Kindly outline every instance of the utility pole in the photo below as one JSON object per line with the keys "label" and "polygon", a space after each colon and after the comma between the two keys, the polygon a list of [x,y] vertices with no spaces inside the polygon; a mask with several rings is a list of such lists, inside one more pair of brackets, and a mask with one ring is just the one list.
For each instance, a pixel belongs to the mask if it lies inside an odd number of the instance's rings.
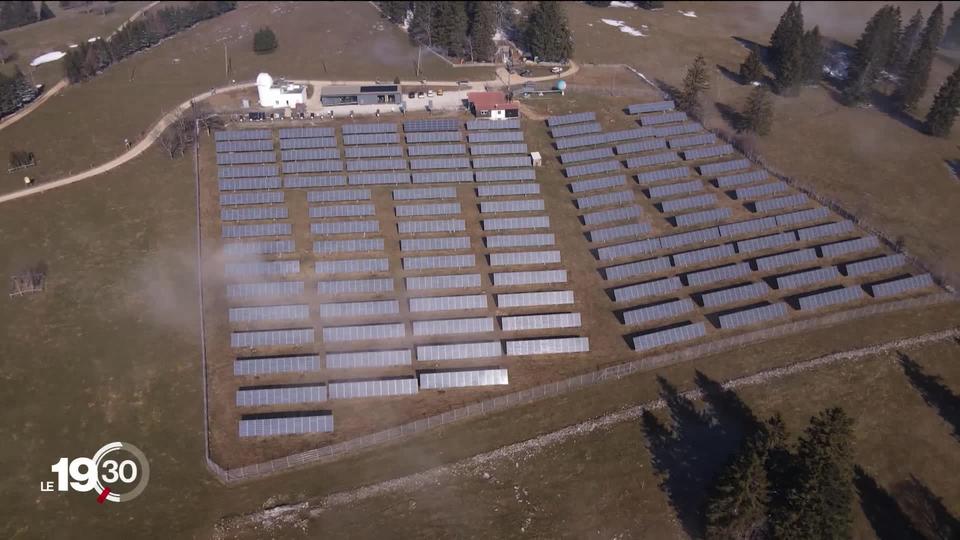
{"label": "utility pole", "polygon": [[419,81],[420,78],[421,68],[421,62],[422,46],[421,44],[418,48],[417,68],[417,72],[416,77]]}
{"label": "utility pole", "polygon": [[228,83],[229,81],[229,61],[228,56],[227,45],[228,44],[224,43],[224,48],[225,70],[225,79]]}

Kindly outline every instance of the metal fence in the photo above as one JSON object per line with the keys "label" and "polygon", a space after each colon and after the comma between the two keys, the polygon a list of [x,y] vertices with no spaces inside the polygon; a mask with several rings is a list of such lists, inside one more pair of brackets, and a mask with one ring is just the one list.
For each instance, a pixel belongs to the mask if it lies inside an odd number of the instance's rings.
{"label": "metal fence", "polygon": [[207,456],[208,467],[223,482],[230,483],[259,478],[284,472],[304,465],[329,462],[343,458],[355,451],[375,446],[467,418],[474,418],[520,405],[563,394],[607,380],[615,380],[631,374],[711,355],[771,339],[895,311],[930,306],[958,300],[954,294],[943,292],[925,296],[892,302],[875,304],[733,336],[678,350],[642,358],[562,380],[496,397],[385,430],[342,442],[239,468],[224,470]]}

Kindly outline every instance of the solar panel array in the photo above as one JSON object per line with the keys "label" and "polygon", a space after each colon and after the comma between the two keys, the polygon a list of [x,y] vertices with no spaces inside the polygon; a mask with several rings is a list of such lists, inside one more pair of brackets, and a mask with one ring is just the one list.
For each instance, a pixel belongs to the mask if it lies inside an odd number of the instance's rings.
{"label": "solar panel array", "polygon": [[342,126],[341,131],[344,135],[364,134],[397,133],[397,125],[392,123],[359,123],[357,124],[346,124]]}
{"label": "solar panel array", "polygon": [[565,137],[581,135],[601,132],[602,128],[599,123],[593,122],[585,123],[569,125],[553,128],[551,130],[551,135],[556,138],[561,137]]}
{"label": "solar panel array", "polygon": [[266,139],[272,139],[273,134],[270,130],[262,129],[251,129],[247,130],[219,131],[215,133],[215,141],[242,141]]}
{"label": "solar panel array", "polygon": [[265,152],[245,152],[233,153],[217,154],[217,165],[247,164],[270,163],[275,161],[276,157],[274,151],[267,151]]}
{"label": "solar panel array", "polygon": [[563,164],[573,163],[614,157],[613,149],[609,147],[604,147],[588,150],[571,152],[560,155],[560,159]]}
{"label": "solar panel array", "polygon": [[872,291],[874,296],[878,298],[887,297],[933,287],[935,284],[930,274],[923,274],[894,280],[872,285]]}
{"label": "solar panel array", "polygon": [[596,117],[595,112],[585,112],[581,113],[577,113],[557,116],[552,116],[547,119],[547,125],[552,128],[558,126],[578,123],[595,121]]}
{"label": "solar panel array", "polygon": [[309,138],[328,137],[335,137],[335,129],[331,127],[298,127],[296,128],[281,128],[279,131],[279,139]]}
{"label": "solar panel array", "polygon": [[337,140],[333,137],[318,137],[314,138],[280,139],[280,146],[281,150],[320,148],[333,148],[337,147]]}
{"label": "solar panel array", "polygon": [[280,435],[290,435],[332,432],[334,428],[333,415],[326,413],[286,413],[280,416],[262,417],[251,415],[244,415],[239,422],[239,437],[260,437]]}
{"label": "solar panel array", "polygon": [[618,144],[615,148],[618,155],[650,151],[654,150],[665,149],[667,148],[667,142],[661,139],[647,139],[649,140],[644,140]]}
{"label": "solar panel array", "polygon": [[440,370],[436,371],[424,372],[419,373],[420,389],[440,389],[482,386],[505,385],[509,382],[507,369],[497,368],[479,369],[448,371]]}
{"label": "solar panel array", "polygon": [[656,112],[669,111],[674,109],[676,104],[671,100],[667,100],[663,101],[629,105],[627,109],[628,114],[632,115],[636,114]]}
{"label": "solar panel array", "polygon": [[687,120],[687,114],[681,111],[675,112],[667,112],[660,114],[648,114],[640,116],[640,122],[642,126],[650,126],[659,125],[667,123],[682,122]]}
{"label": "solar panel array", "polygon": [[520,129],[520,122],[518,118],[513,118],[511,119],[496,120],[478,119],[468,121],[466,125],[469,131],[480,130],[495,130]]}
{"label": "solar panel array", "polygon": [[468,133],[468,142],[472,144],[477,143],[494,143],[519,142],[523,142],[523,133],[520,131],[485,131],[485,132]]}
{"label": "solar panel array", "polygon": [[405,139],[407,144],[425,143],[458,142],[462,140],[460,131],[443,131],[441,132],[417,132],[405,134]]}
{"label": "solar panel array", "polygon": [[473,167],[477,169],[484,168],[500,168],[523,167],[528,167],[532,164],[530,156],[507,156],[503,157],[473,158]]}

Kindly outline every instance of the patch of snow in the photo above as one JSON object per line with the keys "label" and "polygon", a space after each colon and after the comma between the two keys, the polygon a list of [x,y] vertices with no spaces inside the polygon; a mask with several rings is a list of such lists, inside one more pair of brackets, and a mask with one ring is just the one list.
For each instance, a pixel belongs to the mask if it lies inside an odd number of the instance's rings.
{"label": "patch of snow", "polygon": [[602,22],[608,25],[619,28],[620,31],[634,36],[641,37],[648,37],[642,31],[634,28],[626,24],[624,21],[611,19],[601,19]]}
{"label": "patch of snow", "polygon": [[850,61],[850,55],[847,51],[834,49],[826,53],[823,68],[823,73],[828,77],[839,80],[846,79]]}
{"label": "patch of snow", "polygon": [[68,44],[68,47],[71,48],[77,48],[78,46],[78,44]]}
{"label": "patch of snow", "polygon": [[755,87],[760,86],[761,83],[758,81],[752,81],[750,84]]}
{"label": "patch of snow", "polygon": [[521,10],[515,7],[513,9],[513,13],[516,15],[521,15]]}
{"label": "patch of snow", "polygon": [[93,37],[88,39],[87,41],[91,43],[97,41],[101,39],[100,36],[95,36]]}
{"label": "patch of snow", "polygon": [[695,11],[688,11],[678,10],[678,13],[682,14],[684,16],[693,18],[697,18]]}
{"label": "patch of snow", "polygon": [[609,7],[615,7],[635,9],[638,8],[634,2],[628,1],[623,2],[615,0],[610,2]]}
{"label": "patch of snow", "polygon": [[59,51],[52,51],[44,54],[36,58],[30,62],[30,66],[36,66],[47,63],[59,60],[64,57],[66,53]]}
{"label": "patch of snow", "polygon": [[594,25],[591,23],[587,23],[588,28],[589,27],[591,27]]}
{"label": "patch of snow", "polygon": [[404,31],[408,31],[413,17],[413,10],[407,10],[405,16],[403,23],[400,26]]}

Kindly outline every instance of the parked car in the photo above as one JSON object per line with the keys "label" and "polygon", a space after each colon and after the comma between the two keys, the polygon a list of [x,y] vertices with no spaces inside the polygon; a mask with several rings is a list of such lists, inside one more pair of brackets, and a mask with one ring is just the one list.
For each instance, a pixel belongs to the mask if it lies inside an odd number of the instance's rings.
{"label": "parked car", "polygon": [[532,71],[527,69],[520,72],[519,75],[523,77],[527,77],[531,75],[532,75]]}
{"label": "parked car", "polygon": [[425,92],[421,91],[420,91],[418,92],[417,93],[417,98],[423,98],[426,96]]}
{"label": "parked car", "polygon": [[417,97],[417,93],[415,91],[411,91],[410,93],[409,91],[408,97],[409,99],[413,99]]}
{"label": "parked car", "polygon": [[551,68],[551,73],[556,74],[561,73],[563,70],[564,69],[560,66],[555,66]]}
{"label": "parked car", "polygon": [[469,84],[469,80],[460,80],[456,82],[458,83],[456,84],[460,85],[464,85]]}
{"label": "parked car", "polygon": [[444,89],[438,89],[436,93],[437,96],[443,96],[444,91],[442,90]]}
{"label": "parked car", "polygon": [[434,90],[428,90],[427,93],[427,97],[435,97],[436,93],[435,94]]}

